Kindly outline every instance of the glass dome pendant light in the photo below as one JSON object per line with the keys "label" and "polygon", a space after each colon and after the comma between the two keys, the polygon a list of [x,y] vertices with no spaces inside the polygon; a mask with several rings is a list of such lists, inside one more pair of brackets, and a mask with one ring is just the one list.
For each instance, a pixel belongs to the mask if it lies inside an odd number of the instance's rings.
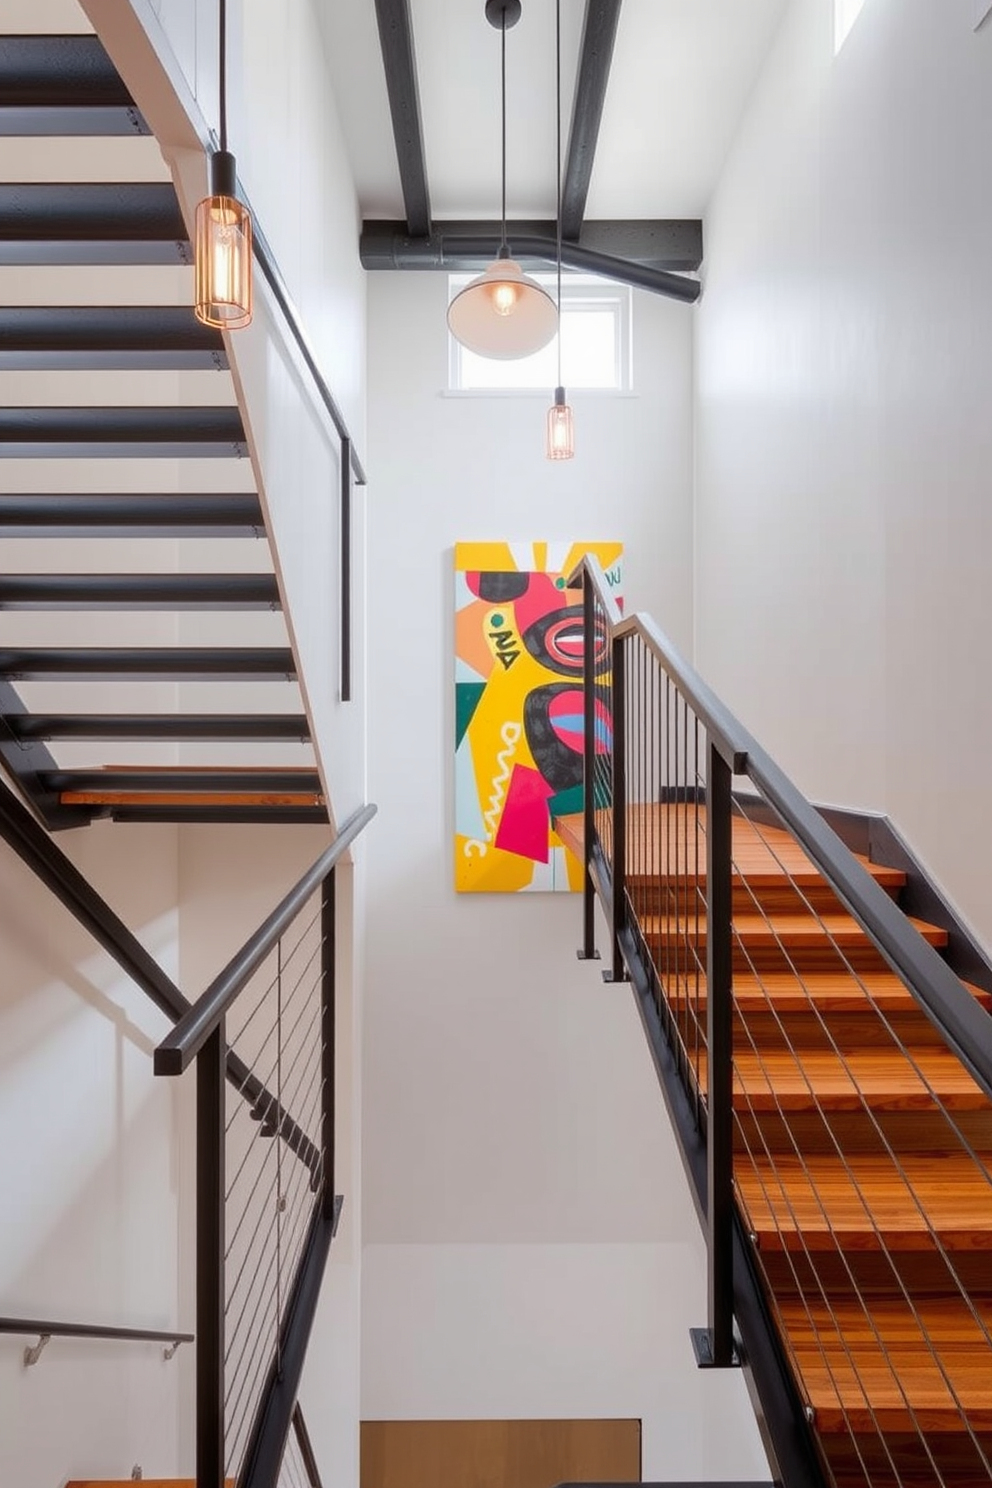
{"label": "glass dome pendant light", "polygon": [[218,0],[219,20],[219,149],[211,155],[209,163],[209,195],[198,203],[195,221],[195,315],[202,323],[216,328],[234,330],[246,327],[252,319],[252,228],[250,212],[237,198],[236,167],[235,157],[227,148],[226,47],[226,0]]}
{"label": "glass dome pendant light", "polygon": [[501,241],[497,259],[455,296],[448,308],[448,326],[455,339],[469,350],[489,359],[512,360],[528,356],[547,345],[555,333],[558,318],[555,303],[541,285],[526,275],[510,255],[506,231],[506,31],[520,19],[522,0],[486,0],[485,12],[487,20],[501,31],[502,202],[501,221]]}
{"label": "glass dome pendant light", "polygon": [[547,414],[546,455],[549,460],[566,460],[574,457],[574,426],[572,408],[566,403],[561,368],[561,277],[562,225],[561,90],[560,0],[556,0],[556,101],[557,225],[557,294],[558,316],[557,351],[558,385],[555,389],[554,401]]}

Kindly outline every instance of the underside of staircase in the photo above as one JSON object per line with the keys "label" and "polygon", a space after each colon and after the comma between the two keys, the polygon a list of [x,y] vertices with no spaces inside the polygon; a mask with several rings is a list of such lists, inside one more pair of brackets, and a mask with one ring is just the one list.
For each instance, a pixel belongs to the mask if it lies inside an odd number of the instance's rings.
{"label": "underside of staircase", "polygon": [[[816,1443],[826,1481],[838,1488],[891,1488],[920,1484],[973,1488],[992,1480],[992,1104],[790,834],[738,806],[733,825],[734,1194],[767,1304]],[[706,808],[688,802],[627,807],[627,891],[686,1087],[706,1119]],[[906,876],[862,858],[866,871],[897,901]],[[582,819],[571,818],[558,825],[569,844],[581,852]],[[916,920],[916,932],[940,949],[947,932]],[[988,991],[968,988],[983,1009],[992,1007]]]}
{"label": "underside of staircase", "polygon": [[223,337],[195,320],[189,239],[169,173],[125,85],[79,11],[80,35],[0,36],[0,385],[0,763],[49,829],[83,824],[97,817],[146,822],[327,822],[327,812]]}

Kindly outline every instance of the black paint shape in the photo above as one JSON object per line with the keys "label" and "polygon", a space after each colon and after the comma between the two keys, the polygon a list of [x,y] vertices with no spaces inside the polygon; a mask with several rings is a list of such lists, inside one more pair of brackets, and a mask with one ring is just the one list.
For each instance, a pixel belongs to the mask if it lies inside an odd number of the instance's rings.
{"label": "black paint shape", "polygon": [[581,785],[583,780],[583,756],[581,748],[577,751],[563,742],[555,731],[549,715],[552,702],[560,693],[577,691],[573,681],[546,685],[529,692],[524,701],[524,726],[526,738],[536,765],[545,781],[557,792]]}
{"label": "black paint shape", "polygon": [[478,596],[489,603],[510,603],[526,594],[530,580],[530,575],[526,573],[510,572],[478,572]]}
{"label": "black paint shape", "polygon": [[[578,632],[582,632],[584,620],[582,604],[555,609],[534,621],[522,634],[522,639],[529,653],[546,668],[560,675],[582,679],[584,662],[581,650],[574,658],[560,655],[549,646],[549,633],[563,623],[572,622]],[[596,631],[597,651],[595,673],[599,676],[610,669],[610,653],[602,626],[597,622]]]}

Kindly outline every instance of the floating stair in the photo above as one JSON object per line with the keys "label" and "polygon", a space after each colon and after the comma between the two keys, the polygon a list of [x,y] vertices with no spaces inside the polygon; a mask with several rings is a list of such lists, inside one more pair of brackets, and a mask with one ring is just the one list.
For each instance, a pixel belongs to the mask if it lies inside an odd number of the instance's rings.
{"label": "floating stair", "polygon": [[[738,1208],[756,1257],[768,1302],[819,1445],[826,1481],[836,1488],[975,1488],[992,1480],[992,1105],[789,834],[738,815],[733,820],[734,1048],[735,1180]],[[667,1000],[686,1080],[706,1103],[705,809],[681,804],[629,808],[627,862],[629,899]],[[905,876],[862,860],[867,871],[896,898]],[[569,846],[581,852],[582,819],[565,817],[556,827]],[[948,936],[935,926],[914,922],[920,935],[940,949]],[[979,1004],[992,1009],[989,992],[970,987]]]}
{"label": "floating stair", "polygon": [[[96,35],[0,37],[0,135],[25,137],[25,159],[40,160],[39,179],[0,181],[0,300],[5,282],[37,297],[37,287],[13,266],[39,265],[38,285],[53,273],[72,299],[71,268],[79,268],[80,303],[0,303],[0,372],[19,375],[0,413],[0,762],[49,828],[83,824],[102,815],[121,821],[328,821],[272,561],[258,562],[266,531],[259,497],[246,487],[248,444],[229,373],[224,338],[192,315],[192,251],[174,188],[157,161],[146,123]],[[83,138],[91,180],[51,179],[80,169],[70,136]],[[163,461],[191,464],[192,479],[167,470],[163,490]],[[187,280],[188,303],[175,304],[177,270]],[[131,461],[122,490],[108,462]],[[128,275],[126,298],[144,303],[114,303],[122,273]],[[51,462],[52,480],[34,476],[37,461]]]}

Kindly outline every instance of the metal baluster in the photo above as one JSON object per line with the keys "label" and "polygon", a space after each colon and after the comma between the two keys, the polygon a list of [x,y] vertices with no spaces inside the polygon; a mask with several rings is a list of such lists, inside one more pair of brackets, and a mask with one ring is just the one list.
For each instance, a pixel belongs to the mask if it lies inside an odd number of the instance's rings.
{"label": "metal baluster", "polygon": [[731,769],[714,744],[709,744],[707,804],[707,888],[708,1074],[707,1111],[708,1263],[708,1329],[691,1331],[699,1364],[725,1368],[735,1362],[733,1340],[733,1143],[732,988],[731,892],[732,888]]}
{"label": "metal baluster", "polygon": [[222,1021],[197,1056],[197,1173],[196,1420],[196,1459],[198,1488],[224,1488],[225,1312],[225,1140],[226,1046]]}
{"label": "metal baluster", "polygon": [[619,938],[625,927],[626,903],[626,721],[625,652],[623,639],[615,639],[612,644],[613,757],[612,766],[612,823],[613,831],[611,914],[611,970],[602,974],[606,982],[619,982],[627,979]]}
{"label": "metal baluster", "polygon": [[321,1016],[321,1068],[322,1090],[321,1125],[322,1185],[322,1211],[325,1218],[333,1218],[335,1195],[335,1085],[336,1031],[336,868],[332,870],[322,885]]}

